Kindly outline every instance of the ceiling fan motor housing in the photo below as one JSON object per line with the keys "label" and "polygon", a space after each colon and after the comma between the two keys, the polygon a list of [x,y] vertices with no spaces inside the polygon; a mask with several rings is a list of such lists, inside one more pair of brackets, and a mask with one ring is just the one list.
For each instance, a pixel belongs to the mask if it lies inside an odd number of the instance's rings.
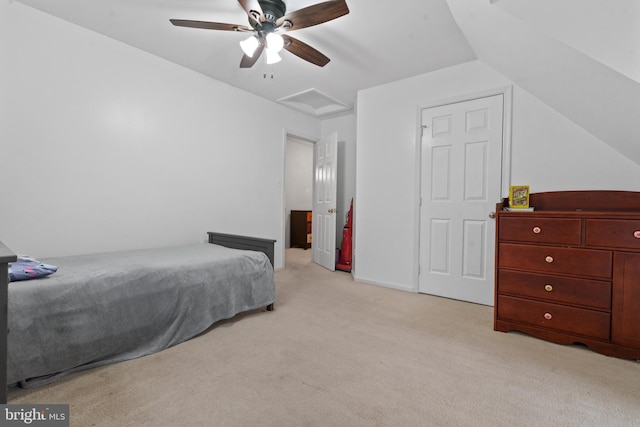
{"label": "ceiling fan motor housing", "polygon": [[276,27],[276,21],[280,18],[284,16],[286,12],[286,4],[281,0],[257,0],[262,9],[265,20],[262,24],[263,27],[262,30],[268,33],[273,31]]}
{"label": "ceiling fan motor housing", "polygon": [[278,19],[285,15],[286,11],[286,4],[281,0],[257,0],[261,7],[264,15],[267,20],[275,22]]}

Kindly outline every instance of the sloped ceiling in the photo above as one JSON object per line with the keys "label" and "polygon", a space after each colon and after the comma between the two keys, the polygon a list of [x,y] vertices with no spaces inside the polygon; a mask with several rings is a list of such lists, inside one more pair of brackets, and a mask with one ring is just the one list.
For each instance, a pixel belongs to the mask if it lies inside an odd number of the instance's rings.
{"label": "sloped ceiling", "polygon": [[[353,108],[358,90],[421,74],[476,59],[473,52],[453,19],[445,0],[404,0],[400,1],[346,0],[350,13],[332,21],[288,33],[319,50],[332,60],[323,68],[308,63],[284,50],[281,62],[272,66],[265,65],[263,58],[251,69],[239,69],[242,52],[238,43],[248,37],[246,33],[177,27],[170,24],[169,18],[199,20],[248,25],[247,14],[236,0],[19,0],[19,2],[158,56],[239,88],[276,102],[294,97],[299,101],[300,95],[312,90],[314,97],[305,97],[316,103],[290,102],[284,104],[316,117],[323,117]],[[325,0],[285,0],[288,11],[295,11]]]}
{"label": "sloped ceiling", "polygon": [[[637,125],[640,118],[640,3],[635,0],[565,0],[561,1],[549,0],[501,0],[491,3],[481,0],[447,0],[454,17],[478,58],[580,126],[638,164],[640,164],[640,132]],[[576,153],[577,161],[581,153]]]}
{"label": "sloped ceiling", "polygon": [[[166,59],[241,89],[321,118],[352,109],[360,90],[477,59],[488,65],[633,161],[640,165],[640,132],[636,123],[640,122],[640,2],[636,0],[406,0],[393,1],[347,0],[349,14],[328,23],[296,31],[292,35],[325,53],[332,60],[325,68],[319,68],[285,52],[283,61],[273,66],[258,64],[249,70],[239,70],[241,34],[174,27],[168,23],[170,18],[202,20],[246,24],[246,15],[236,0],[18,0],[19,2]],[[292,11],[320,2],[316,0],[286,0],[288,10]]]}

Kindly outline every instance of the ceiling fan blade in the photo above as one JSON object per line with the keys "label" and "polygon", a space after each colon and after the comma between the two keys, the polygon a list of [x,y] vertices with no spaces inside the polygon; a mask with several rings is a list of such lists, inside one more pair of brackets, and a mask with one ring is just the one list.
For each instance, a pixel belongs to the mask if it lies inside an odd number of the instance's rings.
{"label": "ceiling fan blade", "polygon": [[258,13],[260,22],[264,22],[265,20],[264,16],[263,11],[258,1],[259,0],[237,0],[243,8],[250,17],[252,16],[251,12],[252,10]]}
{"label": "ceiling fan blade", "polygon": [[321,67],[323,67],[330,62],[330,59],[316,49],[301,41],[287,35],[281,35],[285,41],[284,49],[305,60]]}
{"label": "ceiling fan blade", "polygon": [[249,56],[245,54],[242,59],[240,64],[240,68],[251,68],[257,61],[261,55],[264,49],[264,44],[261,43],[258,47],[251,58]]}
{"label": "ceiling fan blade", "polygon": [[241,25],[230,24],[205,21],[183,20],[177,19],[170,19],[170,22],[175,26],[195,28],[216,30],[231,31],[253,31],[251,28]]}
{"label": "ceiling fan blade", "polygon": [[345,0],[330,0],[300,9],[290,13],[282,17],[275,22],[279,27],[286,21],[292,22],[292,26],[286,29],[290,31],[308,27],[323,23],[340,17],[349,13],[349,10]]}

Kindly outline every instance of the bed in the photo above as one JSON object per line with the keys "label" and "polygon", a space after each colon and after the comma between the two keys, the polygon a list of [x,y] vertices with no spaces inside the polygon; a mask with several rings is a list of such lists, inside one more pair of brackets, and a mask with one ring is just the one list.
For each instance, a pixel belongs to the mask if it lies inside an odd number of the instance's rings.
{"label": "bed", "polygon": [[273,275],[273,240],[209,232],[207,243],[174,247],[44,259],[40,261],[59,267],[56,273],[41,279],[10,283],[8,287],[8,327],[6,363],[6,380],[4,386],[36,387],[53,382],[74,372],[152,354],[196,336],[218,321],[230,318],[242,312],[263,308],[273,310],[275,291]]}

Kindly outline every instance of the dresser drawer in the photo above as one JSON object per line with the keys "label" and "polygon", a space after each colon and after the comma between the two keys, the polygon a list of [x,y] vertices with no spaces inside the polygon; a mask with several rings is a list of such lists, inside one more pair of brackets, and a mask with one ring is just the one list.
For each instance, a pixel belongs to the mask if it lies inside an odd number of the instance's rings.
{"label": "dresser drawer", "polygon": [[636,249],[640,249],[640,220],[616,220],[594,219],[588,219],[586,222],[586,244],[592,246],[610,247]]}
{"label": "dresser drawer", "polygon": [[529,214],[523,213],[518,213],[517,216],[504,216],[500,217],[498,240],[503,241],[538,243],[567,244],[580,244],[581,240],[581,219],[529,217]]}
{"label": "dresser drawer", "polygon": [[558,303],[572,304],[610,310],[611,306],[611,282],[540,274],[508,270],[498,270],[498,293],[547,300]]}
{"label": "dresser drawer", "polygon": [[608,313],[550,303],[541,302],[506,296],[498,296],[497,318],[501,320],[517,322],[543,328],[550,329],[602,340],[608,341],[610,337],[610,314]]}
{"label": "dresser drawer", "polygon": [[499,267],[548,273],[556,273],[607,279],[611,278],[612,272],[612,252],[605,250],[598,250],[544,246],[539,246],[519,244],[499,243]]}

